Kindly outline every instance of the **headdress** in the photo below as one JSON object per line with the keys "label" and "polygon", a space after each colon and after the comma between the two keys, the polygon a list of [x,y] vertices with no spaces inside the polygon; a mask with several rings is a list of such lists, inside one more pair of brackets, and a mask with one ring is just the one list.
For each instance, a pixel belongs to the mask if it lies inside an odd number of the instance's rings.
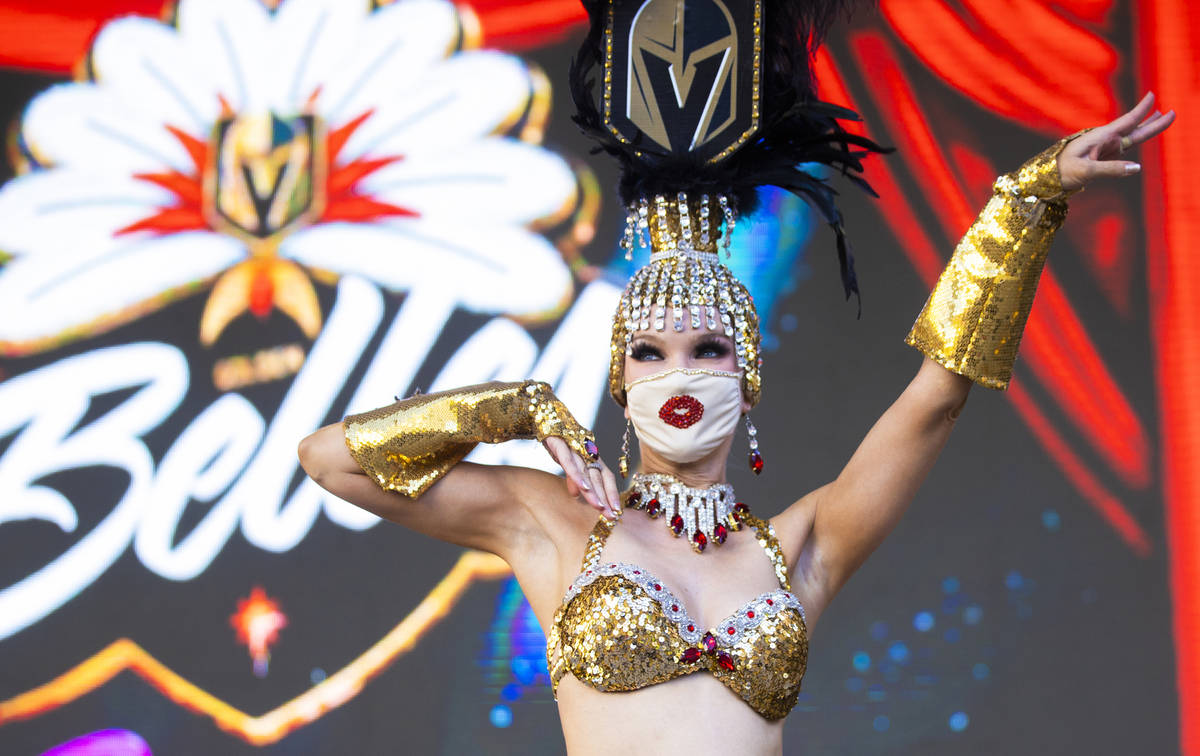
{"label": "headdress", "polygon": [[[650,246],[651,261],[632,276],[614,318],[609,393],[624,406],[624,359],[633,335],[640,330],[664,330],[668,319],[679,330],[687,319],[693,328],[723,329],[733,339],[746,399],[756,404],[760,393],[760,335],[757,314],[748,291],[718,259],[718,245],[727,251],[737,218],[753,211],[759,185],[775,185],[808,199],[835,231],[845,297],[859,292],[833,189],[803,167],[814,162],[832,167],[871,193],[860,176],[862,156],[884,150],[868,139],[846,132],[838,120],[859,120],[855,112],[817,100],[810,62],[832,20],[852,3],[839,0],[583,0],[590,19],[590,30],[571,67],[570,84],[577,111],[573,120],[621,165],[620,195],[628,211],[622,245],[629,257],[635,245]],[[596,72],[602,85],[596,93]]]}

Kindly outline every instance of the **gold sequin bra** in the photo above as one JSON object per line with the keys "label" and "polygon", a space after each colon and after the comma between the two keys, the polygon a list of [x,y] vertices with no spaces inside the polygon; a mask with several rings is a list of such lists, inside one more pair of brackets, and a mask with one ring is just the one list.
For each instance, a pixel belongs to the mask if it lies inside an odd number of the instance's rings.
{"label": "gold sequin bra", "polygon": [[568,672],[587,685],[604,692],[631,691],[704,670],[726,685],[762,716],[773,721],[784,717],[796,703],[806,668],[808,643],[803,607],[790,589],[786,565],[772,526],[746,512],[741,520],[755,529],[758,540],[773,563],[781,588],[755,597],[712,628],[704,628],[691,618],[683,602],[660,580],[635,564],[602,562],[603,546],[616,523],[601,518],[590,535],[581,573],[569,587],[547,636],[547,657],[555,696],[560,679]]}

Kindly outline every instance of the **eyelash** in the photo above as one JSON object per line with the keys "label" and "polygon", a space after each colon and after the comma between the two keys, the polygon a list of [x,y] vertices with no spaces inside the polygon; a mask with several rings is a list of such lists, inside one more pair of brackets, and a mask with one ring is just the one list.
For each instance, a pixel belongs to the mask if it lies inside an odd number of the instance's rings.
{"label": "eyelash", "polygon": [[[725,357],[729,352],[729,347],[720,341],[714,339],[701,342],[695,346],[695,356],[717,359]],[[645,343],[638,343],[632,346],[631,357],[636,361],[644,361],[650,358],[662,359],[662,353],[656,348]],[[712,354],[704,354],[709,351]]]}
{"label": "eyelash", "polygon": [[712,358],[721,358],[725,356],[729,353],[729,349],[726,344],[715,339],[704,341],[696,345],[695,353],[698,357],[705,352],[712,351]]}

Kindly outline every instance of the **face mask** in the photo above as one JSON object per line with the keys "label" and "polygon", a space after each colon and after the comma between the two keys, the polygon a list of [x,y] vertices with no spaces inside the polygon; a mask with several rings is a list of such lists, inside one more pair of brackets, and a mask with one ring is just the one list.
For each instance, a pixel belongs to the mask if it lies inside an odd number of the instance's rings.
{"label": "face mask", "polygon": [[639,379],[626,386],[627,404],[632,424],[640,441],[665,458],[678,464],[693,462],[714,451],[735,429],[741,413],[741,382],[739,373],[713,370],[676,368]]}

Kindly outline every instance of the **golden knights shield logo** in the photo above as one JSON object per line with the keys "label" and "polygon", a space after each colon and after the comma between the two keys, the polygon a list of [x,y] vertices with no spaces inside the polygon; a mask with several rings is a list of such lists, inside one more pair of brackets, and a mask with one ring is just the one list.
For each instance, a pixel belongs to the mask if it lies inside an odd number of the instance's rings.
{"label": "golden knights shield logo", "polygon": [[653,151],[713,162],[723,159],[747,140],[758,128],[762,17],[761,0],[643,0],[634,3],[609,0],[605,68],[605,123],[620,140]]}

